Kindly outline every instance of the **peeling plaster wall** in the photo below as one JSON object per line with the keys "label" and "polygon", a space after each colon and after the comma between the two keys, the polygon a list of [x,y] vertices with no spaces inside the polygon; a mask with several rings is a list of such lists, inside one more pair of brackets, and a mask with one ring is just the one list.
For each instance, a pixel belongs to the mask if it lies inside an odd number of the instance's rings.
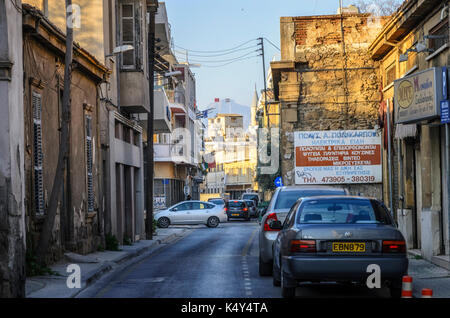
{"label": "peeling plaster wall", "polygon": [[[282,61],[295,61],[295,68],[282,71],[279,86],[279,98],[281,102],[281,149],[285,150],[281,154],[282,177],[285,185],[295,184],[294,167],[294,131],[373,129],[377,123],[377,114],[380,100],[379,85],[381,80],[377,70],[378,64],[371,59],[367,49],[379,31],[384,21],[368,21],[368,15],[360,14],[356,15],[343,15],[341,31],[341,15],[281,18],[281,41]],[[382,184],[349,185],[352,194],[360,193],[382,199]]]}
{"label": "peeling plaster wall", "polygon": [[23,133],[23,101],[22,78],[23,74],[22,61],[22,17],[10,1],[0,0],[0,39],[1,43],[0,52],[0,116],[2,124],[0,126],[0,297],[25,297],[25,229],[24,220],[25,216],[24,209],[24,175],[23,170],[24,156]]}

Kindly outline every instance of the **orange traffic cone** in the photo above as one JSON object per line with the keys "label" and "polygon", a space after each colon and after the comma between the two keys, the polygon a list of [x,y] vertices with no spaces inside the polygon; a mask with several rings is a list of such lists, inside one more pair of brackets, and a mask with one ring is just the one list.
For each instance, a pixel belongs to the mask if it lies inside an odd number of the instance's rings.
{"label": "orange traffic cone", "polygon": [[408,276],[403,276],[402,281],[402,288],[401,297],[404,298],[412,298],[412,277]]}
{"label": "orange traffic cone", "polygon": [[432,289],[431,289],[426,288],[422,289],[422,298],[432,298],[433,293]]}

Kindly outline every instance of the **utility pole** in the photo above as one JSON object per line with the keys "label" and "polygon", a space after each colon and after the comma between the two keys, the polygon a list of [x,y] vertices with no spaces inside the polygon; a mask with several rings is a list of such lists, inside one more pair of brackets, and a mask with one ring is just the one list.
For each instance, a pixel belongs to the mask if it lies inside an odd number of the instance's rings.
{"label": "utility pole", "polygon": [[146,163],[147,173],[147,192],[146,209],[147,213],[146,218],[146,239],[151,240],[153,239],[153,191],[154,169],[153,135],[154,131],[153,127],[154,111],[154,69],[155,47],[155,18],[158,2],[156,1],[150,6],[149,19],[148,46],[147,48],[148,52],[148,63],[149,85],[149,111],[147,121],[147,159]]}
{"label": "utility pole", "polygon": [[267,128],[271,128],[269,127],[270,123],[268,114],[267,103],[267,88],[266,79],[265,62],[264,43],[264,39],[261,37],[257,39],[261,42],[257,44],[262,46],[260,47],[261,52],[260,56],[262,56],[263,71],[264,87],[264,101],[265,105],[264,110],[267,117]]}

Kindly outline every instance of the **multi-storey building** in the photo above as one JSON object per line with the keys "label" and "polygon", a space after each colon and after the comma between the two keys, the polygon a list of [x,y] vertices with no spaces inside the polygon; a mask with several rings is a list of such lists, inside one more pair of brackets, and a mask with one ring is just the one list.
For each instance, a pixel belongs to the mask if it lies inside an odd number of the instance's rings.
{"label": "multi-storey building", "polygon": [[165,208],[188,198],[199,199],[199,184],[203,182],[203,178],[199,168],[202,162],[203,136],[203,129],[201,121],[197,119],[196,90],[196,80],[188,64],[182,64],[178,62],[173,52],[170,25],[168,21],[166,8],[164,3],[160,3],[156,17],[156,36],[159,40],[160,49],[158,50],[155,83],[155,106],[160,109],[165,109],[164,113],[156,114],[159,119],[167,115],[169,119],[168,130],[156,129],[154,137],[154,159],[155,163],[154,198],[154,205],[155,209]]}

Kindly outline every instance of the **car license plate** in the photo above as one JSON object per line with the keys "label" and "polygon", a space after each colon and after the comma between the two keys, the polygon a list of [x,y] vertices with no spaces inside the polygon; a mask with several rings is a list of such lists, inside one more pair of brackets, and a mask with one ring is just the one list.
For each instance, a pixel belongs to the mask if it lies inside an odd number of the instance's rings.
{"label": "car license plate", "polygon": [[332,251],[335,252],[365,252],[366,248],[365,243],[353,242],[333,242],[332,245]]}
{"label": "car license plate", "polygon": [[239,216],[239,214],[232,214],[232,216]]}

